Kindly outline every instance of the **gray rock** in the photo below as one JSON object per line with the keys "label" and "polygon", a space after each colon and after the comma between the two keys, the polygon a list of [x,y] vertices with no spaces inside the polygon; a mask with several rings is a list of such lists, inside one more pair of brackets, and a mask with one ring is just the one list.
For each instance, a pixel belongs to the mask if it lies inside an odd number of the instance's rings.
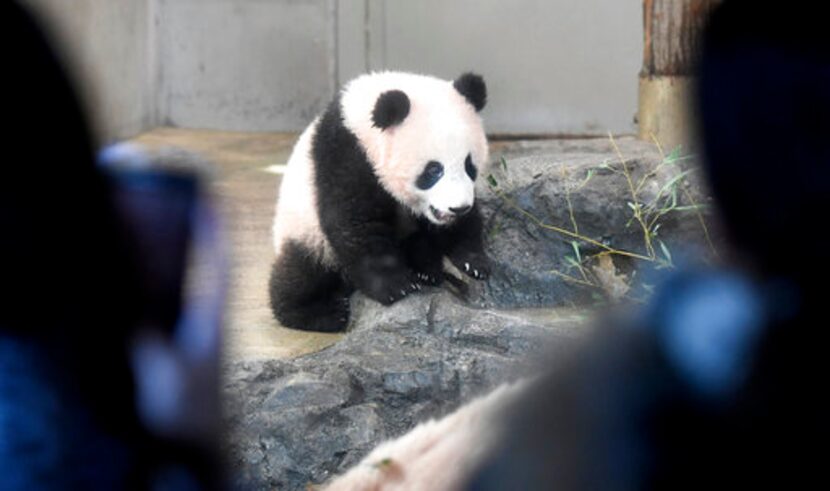
{"label": "gray rock", "polygon": [[446,414],[467,400],[507,380],[532,371],[533,357],[574,337],[578,331],[578,318],[533,318],[521,312],[501,312],[471,308],[446,291],[437,290],[405,299],[389,309],[358,295],[353,300],[355,326],[341,342],[322,351],[291,360],[237,362],[227,367],[225,393],[231,398],[226,411],[230,422],[231,452],[239,486],[254,489],[304,489],[308,483],[320,483],[354,465],[380,441],[404,433],[419,422]]}
{"label": "gray rock", "polygon": [[[477,306],[504,308],[540,306],[583,305],[602,291],[564,279],[560,273],[580,278],[578,271],[567,262],[566,256],[575,256],[572,244],[575,238],[541,227],[530,215],[543,223],[573,231],[575,221],[581,234],[613,248],[648,256],[642,228],[633,220],[631,188],[623,172],[623,164],[610,139],[515,142],[494,153],[493,177],[497,184],[495,188],[482,184],[479,190],[479,202],[485,219],[486,249],[493,262],[493,274],[485,284],[468,281],[468,300]],[[688,195],[698,204],[709,205],[709,200],[701,190],[692,158],[684,158],[671,165],[659,165],[663,160],[656,145],[628,138],[616,141],[635,188],[643,181],[637,196],[640,203],[650,204],[666,186],[681,173],[688,171],[686,186],[677,189],[677,206],[690,206]],[[698,215],[693,211],[680,209],[660,218],[657,239],[663,241],[674,261],[687,257],[707,256],[709,249]],[[641,279],[661,263],[633,259],[617,255],[612,258],[619,274]],[[599,246],[578,239],[581,257],[586,258],[604,250]],[[718,242],[717,226],[704,210],[705,219],[714,241]],[[641,281],[631,281],[633,296],[644,296]],[[657,258],[665,261],[666,257],[658,242],[654,242],[653,248]],[[500,162],[502,155],[507,165],[505,169]]]}

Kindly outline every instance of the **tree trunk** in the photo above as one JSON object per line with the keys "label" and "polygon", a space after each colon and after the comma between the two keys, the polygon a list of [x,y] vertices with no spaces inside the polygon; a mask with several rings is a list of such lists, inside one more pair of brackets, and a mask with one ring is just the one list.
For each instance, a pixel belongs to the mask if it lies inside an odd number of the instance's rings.
{"label": "tree trunk", "polygon": [[689,76],[694,74],[699,48],[699,38],[710,13],[721,0],[644,0],[644,48],[642,76]]}
{"label": "tree trunk", "polygon": [[693,123],[690,108],[691,89],[700,47],[700,35],[712,10],[722,0],[643,0],[644,36],[643,66],[640,74],[639,129],[640,138],[648,140],[656,139],[667,149],[678,145],[693,146]]}

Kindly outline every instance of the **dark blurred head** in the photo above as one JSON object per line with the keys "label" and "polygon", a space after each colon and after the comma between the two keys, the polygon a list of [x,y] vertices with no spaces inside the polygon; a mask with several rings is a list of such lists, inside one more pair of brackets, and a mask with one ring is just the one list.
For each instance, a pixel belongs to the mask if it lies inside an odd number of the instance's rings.
{"label": "dark blurred head", "polygon": [[713,191],[735,245],[763,273],[803,280],[823,275],[829,270],[820,254],[819,237],[824,227],[830,194],[830,39],[825,22],[827,18],[821,2],[802,2],[792,3],[727,0],[713,15],[704,38],[699,80],[699,105],[707,168]]}
{"label": "dark blurred head", "polygon": [[114,335],[128,326],[131,281],[129,271],[131,265],[117,227],[107,185],[94,164],[93,139],[77,96],[61,64],[34,21],[14,2],[2,2],[3,30],[7,40],[3,47],[6,67],[4,82],[6,89],[3,114],[5,120],[3,158],[3,176],[0,180],[0,254],[4,283],[11,296],[5,298],[0,313],[0,330],[48,338],[89,336],[102,323],[109,323],[108,329]]}
{"label": "dark blurred head", "polygon": [[94,163],[94,142],[80,103],[67,74],[36,23],[16,2],[1,2],[3,31],[8,41],[3,46],[6,69],[3,81],[7,90],[3,108],[4,121],[3,175],[0,179],[0,269],[5,293],[0,310],[0,336],[16,336],[41,345],[99,418],[110,428],[132,429],[135,424],[132,407],[132,382],[125,348],[135,326],[137,294],[130,255],[116,219],[108,185]]}

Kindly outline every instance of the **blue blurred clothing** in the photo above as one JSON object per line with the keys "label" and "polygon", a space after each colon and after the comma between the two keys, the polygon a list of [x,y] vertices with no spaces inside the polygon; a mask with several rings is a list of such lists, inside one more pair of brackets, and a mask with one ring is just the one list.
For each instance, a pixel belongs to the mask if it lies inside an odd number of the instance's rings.
{"label": "blue blurred clothing", "polygon": [[680,273],[671,277],[655,296],[646,315],[650,320],[642,323],[653,328],[666,358],[682,380],[688,384],[689,390],[707,398],[727,398],[745,382],[765,321],[764,293],[744,276],[731,272]]}
{"label": "blue blurred clothing", "polygon": [[[45,346],[19,336],[10,336],[0,333],[0,491],[24,491],[74,489],[125,489],[131,453],[123,443],[107,435],[97,426],[73,389],[72,382]],[[106,397],[106,388],[102,386],[102,396]]]}
{"label": "blue blurred clothing", "polygon": [[773,281],[759,282],[730,270],[675,272],[658,287],[649,304],[626,316],[606,317],[594,337],[553,363],[553,370],[534,384],[506,422],[508,436],[473,477],[468,489],[479,491],[511,489],[604,490],[664,489],[748,486],[752,484],[788,485],[795,489],[819,475],[823,457],[816,450],[828,437],[827,405],[821,389],[825,371],[822,353],[827,336],[805,308],[797,303],[799,296],[795,285]]}

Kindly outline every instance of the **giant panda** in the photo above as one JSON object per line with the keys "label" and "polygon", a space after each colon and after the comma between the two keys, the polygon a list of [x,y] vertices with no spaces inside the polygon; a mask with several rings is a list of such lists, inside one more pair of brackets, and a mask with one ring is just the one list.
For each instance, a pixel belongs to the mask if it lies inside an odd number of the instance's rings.
{"label": "giant panda", "polygon": [[349,296],[356,290],[387,306],[426,286],[442,282],[444,256],[473,279],[486,279],[490,271],[482,242],[482,220],[475,202],[475,184],[478,176],[487,174],[488,145],[480,113],[486,102],[486,86],[481,76],[468,72],[452,82],[429,76],[398,72],[382,72],[363,75],[346,84],[325,111],[304,130],[294,147],[281,182],[273,229],[275,256],[270,279],[270,303],[276,319],[285,327],[316,331],[342,331],[349,321]]}

